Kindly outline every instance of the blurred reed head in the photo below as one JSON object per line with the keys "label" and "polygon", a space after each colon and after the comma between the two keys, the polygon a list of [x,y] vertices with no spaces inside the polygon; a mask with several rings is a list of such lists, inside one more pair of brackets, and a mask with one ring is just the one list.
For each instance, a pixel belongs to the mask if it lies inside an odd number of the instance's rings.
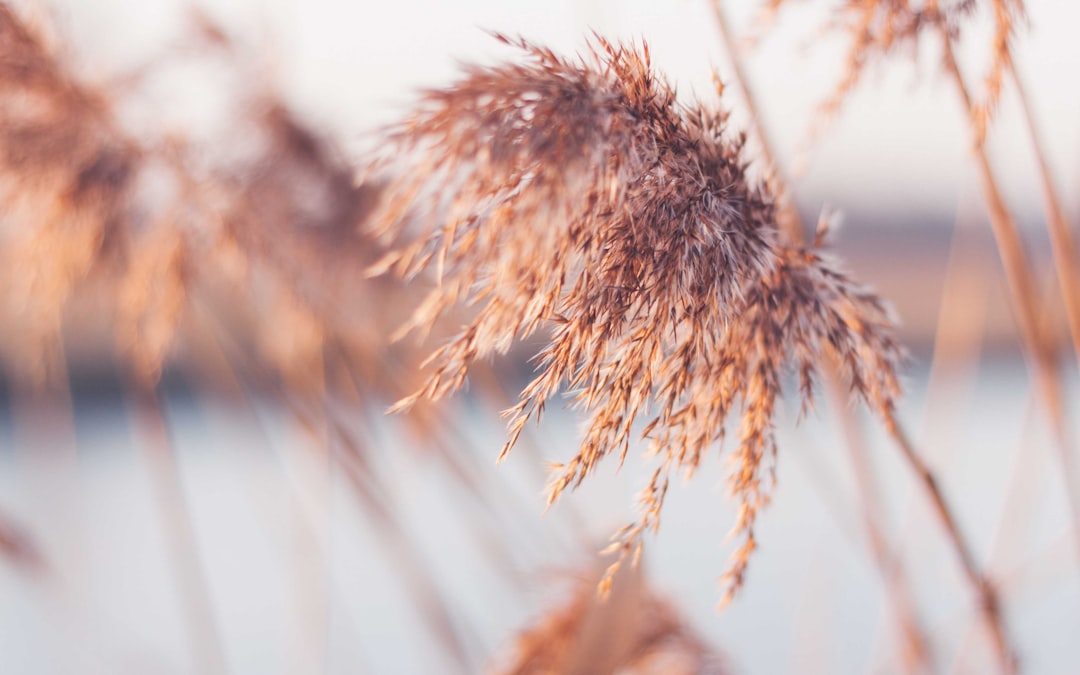
{"label": "blurred reed head", "polygon": [[[3,319],[9,327],[3,347],[11,373],[38,385],[65,387],[64,348],[82,350],[112,339],[118,361],[141,386],[153,386],[166,365],[178,358],[200,360],[208,337],[231,354],[245,373],[286,380],[294,391],[316,391],[321,385],[325,357],[361,372],[360,382],[378,397],[396,399],[413,368],[396,371],[395,362],[410,359],[402,350],[389,351],[383,336],[403,319],[390,299],[405,288],[391,281],[367,279],[363,270],[383,253],[369,235],[357,228],[378,195],[378,185],[354,186],[352,169],[335,149],[289,109],[264,74],[253,74],[241,49],[201,13],[190,14],[189,42],[155,56],[157,60],[121,82],[93,82],[75,73],[66,54],[60,52],[7,3],[0,5],[0,198],[5,211],[0,221],[0,286],[3,290]],[[236,73],[243,84],[221,125],[229,138],[210,137],[184,129],[139,126],[127,112],[171,59],[192,59],[186,48],[194,44],[208,67]]]}
{"label": "blurred reed head", "polygon": [[[992,31],[980,100],[975,104],[972,121],[978,142],[983,140],[1000,98],[1005,70],[1011,66],[1014,40],[1018,30],[1027,20],[1023,0],[945,0],[930,2],[919,0],[859,0],[836,4],[821,32],[843,34],[848,41],[844,67],[832,93],[823,102],[820,113],[826,121],[836,114],[846,98],[858,85],[870,67],[886,61],[897,53],[917,53],[925,33],[943,32],[956,41],[977,26],[981,18],[990,20]],[[792,0],[768,0],[759,17],[759,27],[766,27],[786,5],[793,4]]]}

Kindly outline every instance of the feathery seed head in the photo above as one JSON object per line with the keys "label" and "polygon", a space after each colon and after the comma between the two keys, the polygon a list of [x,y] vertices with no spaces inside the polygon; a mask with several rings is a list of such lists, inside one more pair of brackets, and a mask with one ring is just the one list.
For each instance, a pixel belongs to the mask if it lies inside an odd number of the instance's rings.
{"label": "feathery seed head", "polygon": [[735,532],[743,539],[728,577],[730,589],[738,588],[751,549],[755,516],[768,500],[768,470],[775,455],[772,421],[783,372],[792,365],[799,370],[802,395],[808,402],[818,361],[829,353],[839,360],[854,392],[882,411],[892,408],[900,351],[890,337],[891,322],[882,304],[808,250],[789,249],[778,243],[774,198],[747,177],[741,137],[729,131],[724,114],[678,102],[670,85],[650,70],[647,50],[614,45],[598,37],[583,58],[573,62],[525,42],[500,38],[525,50],[526,63],[467,69],[464,78],[446,89],[425,93],[415,112],[395,132],[397,159],[385,166],[388,196],[374,220],[381,235],[406,243],[375,267],[409,276],[429,268],[437,283],[407,327],[429,329],[443,311],[458,304],[479,305],[462,332],[432,354],[428,382],[395,409],[460,389],[472,363],[545,326],[551,333],[538,356],[539,372],[510,411],[508,453],[527,422],[563,389],[589,421],[577,455],[554,468],[548,503],[583,480],[602,458],[615,453],[622,462],[639,433],[660,464],[640,498],[641,520],[621,530],[612,547],[631,558],[640,554],[642,533],[657,526],[672,469],[692,473],[706,450],[724,437],[725,423],[736,411],[742,413],[730,485],[742,508]]}

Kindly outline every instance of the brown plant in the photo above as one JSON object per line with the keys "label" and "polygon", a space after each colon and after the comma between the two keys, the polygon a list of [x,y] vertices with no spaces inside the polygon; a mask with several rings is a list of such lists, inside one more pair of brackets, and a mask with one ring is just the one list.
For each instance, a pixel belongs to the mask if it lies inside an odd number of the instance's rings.
{"label": "brown plant", "polygon": [[[823,116],[827,118],[835,114],[847,96],[854,89],[870,66],[898,51],[915,51],[924,32],[943,30],[954,39],[959,39],[965,27],[973,23],[972,18],[983,5],[989,7],[994,27],[990,51],[990,62],[986,70],[982,98],[972,112],[972,122],[982,140],[999,101],[1004,77],[1012,59],[1013,41],[1018,27],[1026,18],[1023,0],[956,0],[940,2],[927,2],[908,0],[848,0],[836,4],[825,30],[847,34],[848,44],[844,71],[833,92],[822,106]],[[767,0],[762,16],[767,20],[792,0]]]}
{"label": "brown plant", "polygon": [[550,608],[530,627],[517,635],[504,663],[497,664],[491,672],[507,675],[537,675],[549,673],[571,673],[575,674],[617,672],[638,675],[653,673],[719,675],[728,672],[721,657],[687,625],[675,606],[648,584],[639,568],[623,570],[616,578],[609,598],[602,602],[593,591],[598,575],[577,579],[567,602]]}
{"label": "brown plant", "polygon": [[[2,316],[12,328],[4,345],[15,370],[40,383],[63,386],[59,359],[67,309],[99,289],[123,359],[141,385],[153,386],[174,353],[192,302],[211,308],[220,332],[264,336],[262,366],[304,390],[328,346],[348,354],[374,371],[364,379],[387,398],[397,398],[403,375],[383,366],[385,326],[402,320],[394,313],[369,309],[395,306],[384,299],[402,288],[364,278],[362,269],[381,254],[370,237],[356,229],[378,188],[353,186],[351,169],[324,140],[313,134],[258,77],[242,95],[230,122],[243,131],[235,144],[244,151],[231,155],[163,128],[139,129],[117,111],[138,97],[142,74],[121,86],[90,82],[76,73],[65,58],[7,3],[0,3],[0,200],[0,286],[3,290]],[[228,40],[197,14],[192,39],[225,67],[238,68]]]}
{"label": "brown plant", "polygon": [[706,450],[723,438],[728,417],[741,413],[730,487],[741,508],[733,533],[741,539],[725,578],[725,601],[741,586],[754,540],[754,523],[769,494],[768,468],[776,455],[772,419],[786,369],[797,370],[803,406],[810,404],[815,373],[822,358],[835,357],[853,393],[888,419],[899,389],[895,373],[903,355],[891,336],[892,321],[883,303],[823,260],[813,249],[778,244],[773,196],[747,178],[742,136],[729,131],[726,114],[678,102],[670,85],[650,70],[648,49],[614,45],[598,37],[582,59],[568,60],[527,42],[498,37],[526,52],[527,63],[468,69],[463,79],[446,89],[426,92],[415,112],[395,129],[396,157],[383,163],[388,182],[385,201],[373,220],[383,235],[412,240],[373,268],[374,273],[393,268],[405,276],[432,269],[436,285],[406,327],[430,329],[444,310],[459,304],[480,305],[461,333],[429,357],[434,367],[424,386],[395,406],[399,411],[423,399],[437,399],[461,388],[473,361],[506,351],[513,342],[547,327],[549,340],[537,355],[540,371],[508,412],[510,436],[500,456],[506,456],[529,418],[539,417],[548,401],[565,387],[590,420],[576,456],[554,467],[548,503],[584,480],[602,458],[615,454],[621,463],[638,435],[647,440],[646,452],[661,461],[640,499],[641,518],[617,533],[613,547],[622,554],[609,570],[609,580],[624,559],[641,555],[641,534],[657,527],[671,471],[694,472]]}
{"label": "brown plant", "polygon": [[59,350],[61,311],[78,284],[91,272],[107,236],[114,231],[125,205],[135,151],[111,126],[107,102],[93,92],[74,85],[56,57],[36,33],[28,28],[7,4],[0,4],[0,203],[5,211],[0,227],[3,272],[0,276],[9,305],[4,308],[9,325],[20,326],[21,341],[15,346],[23,372],[38,381],[55,380],[47,355]]}

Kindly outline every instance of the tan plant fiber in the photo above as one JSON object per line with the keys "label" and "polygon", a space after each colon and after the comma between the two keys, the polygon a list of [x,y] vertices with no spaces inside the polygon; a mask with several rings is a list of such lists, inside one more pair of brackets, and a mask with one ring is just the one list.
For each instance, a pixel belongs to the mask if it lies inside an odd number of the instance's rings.
{"label": "tan plant fiber", "polygon": [[[364,379],[382,399],[395,400],[410,385],[390,363],[413,357],[384,351],[386,328],[402,321],[388,310],[402,303],[385,300],[393,294],[413,292],[395,284],[363,277],[364,267],[383,255],[368,235],[357,230],[377,186],[354,187],[351,169],[331,146],[285,106],[271,84],[253,76],[224,120],[237,130],[230,141],[247,149],[234,155],[220,150],[231,143],[191,139],[181,129],[141,128],[119,110],[148,102],[142,89],[155,68],[121,86],[87,80],[74,66],[75,56],[53,48],[38,29],[8,4],[0,3],[0,323],[9,329],[0,341],[3,364],[32,383],[60,388],[66,385],[62,349],[65,343],[92,342],[84,333],[104,322],[115,335],[121,362],[141,386],[152,387],[183,345],[175,344],[185,331],[193,302],[210,310],[220,334],[258,343],[261,367],[299,389],[311,389],[321,370],[324,345],[346,352],[368,367]],[[190,43],[227,70],[246,70],[221,33],[196,13]],[[78,314],[110,318],[92,326],[78,323]],[[162,64],[184,56],[164,49]]]}
{"label": "tan plant fiber", "polygon": [[740,413],[730,486],[740,508],[733,534],[740,540],[725,578],[725,601],[740,587],[753,549],[756,515],[768,501],[775,447],[773,417],[785,371],[796,370],[803,404],[810,404],[814,376],[822,357],[836,358],[853,394],[887,416],[899,391],[896,372],[903,353],[891,336],[892,321],[884,304],[808,249],[779,246],[773,196],[747,179],[742,136],[730,132],[725,114],[678,102],[671,85],[651,71],[647,47],[617,46],[598,37],[580,60],[564,59],[543,48],[497,36],[526,52],[526,63],[470,69],[451,87],[425,93],[415,112],[395,129],[396,158],[385,163],[386,197],[374,219],[383,234],[407,242],[373,268],[373,274],[392,268],[408,276],[430,268],[436,284],[407,327],[429,329],[445,309],[463,303],[478,306],[462,332],[432,354],[427,383],[393,408],[404,409],[422,399],[437,399],[462,387],[472,361],[506,351],[513,341],[547,328],[547,343],[536,356],[539,373],[508,412],[510,436],[500,458],[511,449],[526,422],[564,389],[589,421],[576,456],[553,467],[548,503],[583,480],[602,458],[615,454],[621,463],[639,435],[660,463],[640,498],[641,517],[618,533],[612,547],[621,553],[608,578],[627,556],[640,556],[642,533],[657,526],[671,471],[693,473],[707,449],[724,438],[727,419]]}
{"label": "tan plant fiber", "polygon": [[[943,30],[955,39],[960,39],[964,29],[975,23],[972,17],[984,9],[990,13],[993,27],[981,98],[972,111],[972,121],[981,143],[1000,98],[1004,76],[1012,58],[1013,42],[1017,29],[1027,18],[1023,0],[956,0],[937,2],[926,2],[922,0],[846,0],[835,4],[825,30],[847,35],[847,51],[843,73],[834,91],[824,104],[822,112],[827,119],[836,113],[846,97],[858,84],[867,68],[875,62],[901,50],[916,51],[924,30]],[[792,4],[792,0],[768,0],[762,17],[767,23],[783,6]]]}
{"label": "tan plant fiber", "polygon": [[58,378],[49,355],[59,349],[61,310],[78,284],[89,274],[107,237],[112,233],[124,207],[135,152],[111,130],[105,101],[71,85],[38,35],[24,25],[10,7],[0,3],[0,222],[0,286],[5,301],[0,309],[0,319],[14,328],[16,361],[28,377],[40,383]]}
{"label": "tan plant fiber", "polygon": [[676,606],[650,585],[641,568],[622,570],[615,579],[609,597],[601,602],[592,590],[604,567],[598,564],[595,573],[577,575],[564,604],[551,606],[529,627],[516,635],[505,657],[495,662],[489,672],[501,675],[520,675],[608,673],[618,672],[633,675],[660,673],[671,675],[723,675],[730,672],[722,656],[696,634],[680,614]]}

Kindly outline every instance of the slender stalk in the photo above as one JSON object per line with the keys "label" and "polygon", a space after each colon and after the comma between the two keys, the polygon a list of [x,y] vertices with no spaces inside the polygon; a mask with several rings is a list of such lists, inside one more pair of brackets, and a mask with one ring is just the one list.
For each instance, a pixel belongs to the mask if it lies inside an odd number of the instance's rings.
{"label": "slender stalk", "polygon": [[[933,663],[925,633],[920,624],[911,588],[899,560],[890,549],[881,525],[881,503],[874,492],[876,483],[868,458],[869,454],[853,414],[838,411],[837,416],[840,422],[856,479],[856,485],[862,507],[861,512],[871,551],[882,577],[902,639],[901,657],[907,672],[933,672]],[[830,401],[843,407],[844,399],[840,381],[837,377],[829,377]]]}
{"label": "slender stalk", "polygon": [[[1000,570],[1000,562],[1005,553],[1018,550],[1019,542],[1015,541],[1016,536],[1027,531],[1026,524],[1032,521],[1035,495],[1038,489],[1035,482],[1036,476],[1043,468],[1044,456],[1023,452],[1028,443],[1022,440],[1014,450],[1004,502],[991,541],[990,551],[985,562],[986,568],[996,567]],[[1038,414],[1039,392],[1029,391],[1023,426],[1024,431],[1023,438],[1028,439]],[[956,655],[950,672],[961,672],[965,651],[971,640],[972,631],[970,626]],[[1041,327],[1045,328],[1052,319],[1051,306],[1043,306]],[[999,590],[1006,591],[1006,579],[998,575]]]}
{"label": "slender stalk", "polygon": [[[267,383],[298,425],[306,429],[318,431],[315,438],[320,462],[325,462],[327,480],[339,470],[348,481],[366,516],[370,518],[374,526],[373,530],[386,543],[385,550],[392,563],[406,580],[405,589],[422,612],[422,616],[455,665],[455,672],[467,672],[470,661],[463,626],[457,621],[418,547],[410,540],[399,518],[394,497],[387,482],[379,478],[371,460],[373,456],[331,408],[326,389],[321,385],[315,396],[303,397],[273,379],[260,363],[243,350],[241,342],[231,335],[224,325],[220,325],[219,346],[234,369],[243,374],[257,376],[259,380]],[[329,518],[329,493],[324,507]],[[328,559],[333,542],[327,539]]]}
{"label": "slender stalk", "polygon": [[980,571],[974,557],[962,535],[951,510],[945,500],[934,474],[921,458],[894,416],[890,416],[886,421],[886,428],[895,441],[926,493],[934,512],[957,555],[963,571],[979,600],[979,606],[1003,671],[1007,673],[1016,673],[1017,661],[1006,632],[997,590],[990,580]]}
{"label": "slender stalk", "polygon": [[135,416],[144,436],[143,449],[156,485],[162,519],[173,565],[192,648],[195,671],[209,674],[227,672],[223,646],[214,615],[208,582],[198,557],[195,531],[183,493],[173,448],[160,402],[152,389],[133,384]]}
{"label": "slender stalk", "polygon": [[[41,353],[7,363],[11,394],[11,421],[13,446],[20,458],[19,474],[23,485],[34,498],[29,505],[35,512],[35,526],[45,533],[56,532],[52,541],[43,540],[51,567],[48,576],[39,577],[48,592],[62,601],[67,616],[50,625],[49,635],[56,643],[75,647],[62,654],[59,668],[74,671],[88,668],[84,656],[94,656],[95,666],[100,663],[95,645],[100,643],[100,626],[94,619],[97,609],[93,591],[93,568],[89,564],[93,542],[89,535],[85,510],[86,506],[71,375],[64,350],[60,317],[42,336]],[[26,361],[31,361],[30,369],[25,369]]]}
{"label": "slender stalk", "polygon": [[1036,161],[1054,264],[1065,307],[1066,316],[1077,365],[1080,368],[1080,261],[1077,257],[1075,241],[1050,170],[1049,165],[1037,127],[1029,98],[1022,80],[1011,58],[1008,62],[1008,71],[1015,87],[1025,127]]}
{"label": "slender stalk", "polygon": [[[999,571],[1001,556],[1009,550],[1015,550],[1016,542],[1011,540],[1010,535],[1023,531],[1025,523],[1031,522],[1030,518],[1033,505],[1033,498],[1036,494],[1034,475],[1043,469],[1042,458],[1036,457],[1034,461],[1023,452],[1024,445],[1022,441],[1014,451],[1009,475],[1010,479],[1002,509],[1002,516],[997,523],[986,564],[989,567],[997,561]],[[954,664],[949,671],[956,673],[962,672],[960,666],[971,641],[973,627],[969,627],[954,658]],[[1025,436],[1030,433],[1033,421],[1037,416],[1037,398],[1032,392],[1028,397],[1024,422]],[[999,577],[999,586],[1005,588],[1005,579]]]}
{"label": "slender stalk", "polygon": [[[934,414],[950,417],[948,412],[941,413],[951,401],[953,414],[958,416],[957,392],[939,392],[940,385],[950,369],[955,370],[959,366],[960,374],[953,372],[951,378],[960,377],[969,390],[973,385],[985,326],[985,275],[965,251],[962,245],[963,231],[972,225],[965,216],[966,210],[962,201],[957,212],[946,270],[928,380],[922,436],[927,439]],[[905,550],[914,524],[908,507],[903,515],[894,544],[896,551]],[[978,625],[969,626],[968,634],[961,643],[961,651]],[[944,449],[951,446],[938,437],[938,446]],[[959,394],[960,399],[965,400],[970,391]],[[939,465],[946,457],[938,456]],[[983,567],[990,568],[989,558]]]}
{"label": "slender stalk", "polygon": [[790,185],[777,158],[773,143],[765,128],[762,115],[757,104],[757,100],[737,49],[722,0],[711,0],[710,4],[712,8],[716,26],[721,37],[720,43],[728,59],[733,75],[733,83],[739,93],[750,119],[751,132],[759,145],[766,164],[766,179],[780,203],[781,208],[780,225],[782,231],[792,242],[803,243],[807,237],[807,230],[789,189]]}
{"label": "slender stalk", "polygon": [[[1054,418],[1061,416],[1061,400],[1056,390],[1058,379],[1054,373],[1054,357],[1048,343],[1038,331],[1037,312],[1040,301],[1034,282],[1034,276],[1015,222],[1008,210],[995,178],[984,145],[975,142],[973,150],[980,183],[1000,256],[1005,270],[1007,286],[1018,321],[1018,326],[1027,354],[1034,362],[1034,374]],[[955,83],[966,112],[973,113],[975,106],[955,58],[950,37],[943,29],[942,34],[944,66]]]}
{"label": "slender stalk", "polygon": [[[290,470],[286,458],[280,457],[273,465],[278,466],[279,489],[287,496],[289,516],[289,542],[282,545],[293,555],[295,575],[292,594],[295,611],[291,612],[290,640],[286,650],[286,673],[320,672],[324,670],[329,639],[329,620],[331,600],[339,590],[332,587],[329,560],[329,490],[329,480],[322,480],[308,492],[320,501],[316,515],[306,513],[295,481],[290,479]],[[207,382],[211,382],[228,396],[235,407],[234,412],[246,418],[250,430],[260,437],[258,445],[272,457],[272,439],[256,409],[256,402],[245,385],[236,360],[228,356],[222,343],[223,330],[211,324],[214,316],[199,303],[193,302],[187,327],[189,344],[197,345],[193,350],[198,356],[193,365]],[[277,518],[268,508],[263,511],[267,518]],[[258,498],[258,491],[252,491],[252,498]]]}
{"label": "slender stalk", "polygon": [[[966,403],[973,388],[985,331],[987,274],[970,254],[962,250],[962,230],[975,223],[967,223],[962,208],[958,208],[942,291],[931,356],[923,421],[919,436],[927,446],[935,418],[950,419],[961,417],[961,406],[957,405],[958,400]],[[939,453],[923,446],[928,458],[939,465],[948,460],[946,450],[953,446],[939,437],[934,445],[944,448]],[[914,525],[909,513],[905,513],[895,544],[899,549],[904,547]],[[939,391],[945,379],[962,379],[964,391]]]}
{"label": "slender stalk", "polygon": [[[1007,286],[1034,382],[1051,424],[1062,470],[1062,478],[1068,502],[1075,546],[1080,554],[1080,493],[1075,482],[1075,462],[1069,437],[1061,375],[1057,367],[1055,350],[1046,331],[1040,329],[1039,313],[1042,303],[1035,285],[1035,275],[1026,253],[1015,222],[1004,201],[983,143],[975,141],[973,149],[978,174],[996,243],[1005,272]],[[969,119],[973,119],[975,106],[954,54],[951,36],[943,25],[940,29],[942,41],[944,66],[954,83]],[[1065,256],[1065,251],[1054,255]]]}
{"label": "slender stalk", "polygon": [[[1052,176],[1025,86],[1011,58],[1008,62],[1008,70],[1016,90],[1030,144],[1036,159],[1053,260],[1065,310],[1076,366],[1080,369],[1080,264],[1072,231]],[[1075,544],[1077,551],[1076,563],[1080,564],[1080,490],[1076,486],[1077,474],[1076,458],[1071,445],[1065,437],[1069,430],[1063,429],[1057,432],[1064,437],[1058,446],[1071,514]]]}
{"label": "slender stalk", "polygon": [[[964,217],[965,210],[962,203],[958,208],[942,292],[941,303],[933,344],[921,436],[928,459],[936,460],[939,467],[944,459],[945,450],[951,447],[947,439],[937,438],[934,446],[940,449],[935,452],[929,441],[929,431],[932,427],[934,418],[947,419],[958,416],[961,409],[957,401],[965,402],[973,386],[985,325],[985,277],[966,253],[962,244],[963,232],[969,224]],[[896,552],[907,550],[915,523],[912,517],[910,500],[905,506],[893,545]],[[945,378],[958,379],[964,383],[963,391],[940,391]],[[977,631],[980,616],[969,629],[969,635]]]}
{"label": "slender stalk", "polygon": [[[877,515],[882,509],[864,448],[850,409],[845,403],[837,373],[829,368],[825,376],[830,401],[845,432],[864,514],[864,524],[875,561],[889,591],[890,599],[903,640],[905,661],[910,671],[932,668],[929,648],[915,612],[915,603],[903,572],[895,557],[891,555]],[[804,243],[806,228],[793,200],[757,106],[733,39],[722,0],[712,0],[713,15],[734,76],[734,82],[750,115],[752,130],[758,140],[774,193],[780,196],[782,212],[781,225],[785,234],[795,243]],[[953,542],[962,546],[962,541]]]}
{"label": "slender stalk", "polygon": [[[963,197],[958,205],[944,277],[927,382],[927,396],[920,438],[928,440],[934,419],[945,420],[959,418],[961,410],[956,390],[938,393],[947,379],[953,381],[953,388],[962,384],[960,398],[965,403],[974,387],[980,356],[983,349],[987,318],[987,285],[990,273],[985,262],[972,248],[970,241],[972,231],[975,227],[973,200]],[[942,448],[949,448],[952,444],[945,443]]]}

